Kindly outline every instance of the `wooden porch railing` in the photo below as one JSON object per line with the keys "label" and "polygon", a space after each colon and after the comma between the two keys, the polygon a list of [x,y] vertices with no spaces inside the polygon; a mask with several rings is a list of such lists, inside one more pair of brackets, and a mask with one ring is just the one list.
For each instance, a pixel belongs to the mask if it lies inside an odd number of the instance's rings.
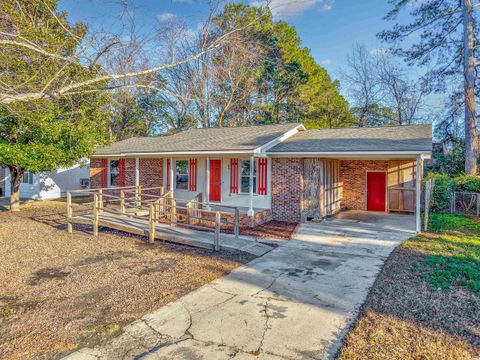
{"label": "wooden porch railing", "polygon": [[[235,239],[238,239],[239,233],[240,216],[238,207],[209,204],[202,202],[203,198],[202,193],[198,194],[193,200],[187,200],[175,199],[171,191],[164,193],[164,187],[143,188],[140,186],[130,187],[89,189],[67,192],[67,221],[69,234],[74,230],[72,226],[76,215],[92,213],[93,234],[97,236],[102,212],[109,213],[145,221],[148,220],[149,242],[153,242],[155,237],[156,225],[160,222],[166,223],[172,226],[183,226],[204,231],[214,231],[214,249],[219,251],[220,235],[223,226],[233,227]],[[71,198],[76,192],[93,197],[92,202],[74,203]],[[108,192],[118,192],[120,195],[113,195]],[[158,195],[150,193],[158,191]]]}

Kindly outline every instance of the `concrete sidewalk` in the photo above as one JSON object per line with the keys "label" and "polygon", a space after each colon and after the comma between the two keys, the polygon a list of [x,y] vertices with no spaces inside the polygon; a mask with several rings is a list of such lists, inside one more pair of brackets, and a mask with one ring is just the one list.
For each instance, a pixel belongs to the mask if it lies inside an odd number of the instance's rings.
{"label": "concrete sidewalk", "polygon": [[394,248],[413,234],[414,221],[413,216],[351,213],[319,223],[309,223],[301,225],[294,239],[261,257],[235,270],[227,276],[210,283],[142,318],[124,328],[123,334],[99,348],[79,350],[66,358],[70,360],[118,359],[330,359],[335,354],[348,327],[354,319],[385,259]]}

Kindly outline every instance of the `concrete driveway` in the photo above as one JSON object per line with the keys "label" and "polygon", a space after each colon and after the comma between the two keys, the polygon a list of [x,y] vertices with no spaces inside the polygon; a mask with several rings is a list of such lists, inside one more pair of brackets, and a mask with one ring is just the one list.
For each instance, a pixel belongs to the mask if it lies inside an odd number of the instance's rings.
{"label": "concrete driveway", "polygon": [[335,354],[348,327],[354,319],[385,259],[396,246],[414,234],[414,216],[358,212],[345,212],[336,217],[317,223],[302,224],[294,239],[265,255],[235,270],[227,276],[206,285],[131,324],[124,329],[124,333],[111,341],[103,347],[92,349],[83,349],[69,356],[68,359],[220,359],[330,359]]}

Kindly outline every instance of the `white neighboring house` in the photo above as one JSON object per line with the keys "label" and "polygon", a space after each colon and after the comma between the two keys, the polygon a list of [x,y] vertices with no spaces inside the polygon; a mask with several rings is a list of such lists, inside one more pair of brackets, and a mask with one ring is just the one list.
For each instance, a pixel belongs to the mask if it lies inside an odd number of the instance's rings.
{"label": "white neighboring house", "polygon": [[[72,167],[63,169],[63,167],[52,172],[43,172],[36,174],[25,172],[20,187],[20,195],[21,199],[43,200],[59,198],[66,196],[66,192],[70,190],[76,190],[89,187],[89,162],[82,166],[78,164]],[[0,168],[0,197],[9,197],[11,194],[11,180],[8,168]]]}

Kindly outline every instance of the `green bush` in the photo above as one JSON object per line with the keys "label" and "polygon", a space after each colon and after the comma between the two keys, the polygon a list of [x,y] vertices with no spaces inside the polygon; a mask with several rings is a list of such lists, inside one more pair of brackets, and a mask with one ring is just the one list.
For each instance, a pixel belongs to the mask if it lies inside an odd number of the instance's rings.
{"label": "green bush", "polygon": [[449,209],[455,186],[453,179],[446,174],[438,173],[430,173],[426,176],[426,180],[434,178],[435,182],[434,188],[432,196],[432,211],[445,211]]}
{"label": "green bush", "polygon": [[464,174],[451,178],[448,174],[440,173],[435,173],[431,172],[425,178],[425,180],[435,178],[435,184],[432,196],[432,211],[442,212],[449,209],[454,190],[455,191],[460,192],[471,192],[480,193],[480,178],[476,176],[468,174]]}
{"label": "green bush", "polygon": [[463,174],[458,176],[453,179],[455,183],[455,191],[471,192],[480,193],[480,177],[475,176],[470,174]]}

